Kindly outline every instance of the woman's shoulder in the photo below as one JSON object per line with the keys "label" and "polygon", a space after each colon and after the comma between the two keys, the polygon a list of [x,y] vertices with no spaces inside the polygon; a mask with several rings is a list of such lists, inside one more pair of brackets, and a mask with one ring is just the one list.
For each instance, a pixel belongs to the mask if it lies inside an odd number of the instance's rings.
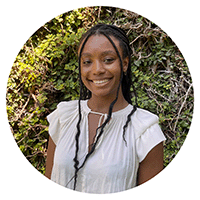
{"label": "woman's shoulder", "polygon": [[72,117],[77,113],[78,109],[78,100],[73,100],[71,101],[63,101],[58,104],[56,109],[50,114],[46,117],[49,119],[54,118],[58,118],[61,123],[67,120]]}
{"label": "woman's shoulder", "polygon": [[158,116],[155,114],[147,110],[141,108],[137,108],[137,109],[134,116],[135,116],[136,119],[140,121],[146,121],[153,122],[158,121]]}
{"label": "woman's shoulder", "polygon": [[153,125],[158,123],[159,121],[159,117],[151,112],[147,110],[139,108],[137,108],[137,109],[133,115],[132,118],[132,123],[135,130],[135,131],[138,135],[139,136],[149,128]]}
{"label": "woman's shoulder", "polygon": [[78,100],[73,100],[69,101],[62,101],[57,105],[57,109],[65,109],[72,110],[78,106]]}

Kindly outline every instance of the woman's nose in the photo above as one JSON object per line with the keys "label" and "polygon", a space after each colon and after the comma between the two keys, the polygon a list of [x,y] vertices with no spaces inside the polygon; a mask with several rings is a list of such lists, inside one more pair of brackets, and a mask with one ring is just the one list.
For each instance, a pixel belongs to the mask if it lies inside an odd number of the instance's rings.
{"label": "woman's nose", "polygon": [[97,60],[98,61],[95,61],[92,68],[93,74],[97,75],[101,74],[105,72],[105,68],[104,68],[102,63],[101,62]]}

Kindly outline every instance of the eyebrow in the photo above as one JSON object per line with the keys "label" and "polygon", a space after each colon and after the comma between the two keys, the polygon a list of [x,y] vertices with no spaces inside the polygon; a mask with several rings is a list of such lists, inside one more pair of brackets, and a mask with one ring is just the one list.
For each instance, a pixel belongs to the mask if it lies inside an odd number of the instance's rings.
{"label": "eyebrow", "polygon": [[[100,54],[103,56],[105,56],[109,54],[116,54],[116,52],[111,50],[108,50],[103,52]],[[87,53],[82,53],[81,56],[90,56],[93,54],[89,53],[85,52]]]}

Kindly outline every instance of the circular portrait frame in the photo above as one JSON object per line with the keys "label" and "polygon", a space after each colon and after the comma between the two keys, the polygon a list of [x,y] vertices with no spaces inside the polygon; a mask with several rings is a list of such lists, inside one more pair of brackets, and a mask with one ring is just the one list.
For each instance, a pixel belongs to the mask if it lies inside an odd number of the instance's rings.
{"label": "circular portrait frame", "polygon": [[[22,49],[18,56],[26,51],[29,60],[34,59],[29,56],[35,54],[35,61],[30,61],[31,63],[27,63],[24,58],[17,58],[12,69],[13,71],[10,75],[10,79],[13,79],[8,81],[7,104],[9,121],[11,125],[11,129],[18,144],[20,149],[33,166],[42,173],[44,173],[44,166],[40,168],[43,158],[34,163],[35,159],[34,156],[39,157],[44,157],[47,149],[47,136],[44,136],[41,140],[34,138],[37,135],[47,135],[47,125],[45,121],[45,116],[55,109],[59,101],[73,99],[77,99],[77,94],[73,90],[78,86],[64,81],[57,81],[58,85],[38,83],[36,79],[41,76],[40,78],[45,79],[47,71],[40,71],[31,68],[31,64],[42,61],[45,68],[50,68],[50,66],[45,66],[45,55],[41,56],[36,55],[44,53],[42,49],[36,49],[38,45],[31,44],[30,37],[29,39]],[[166,73],[161,80],[170,80],[172,85],[160,83],[159,87],[167,91],[171,89],[171,92],[175,95],[177,90],[180,91],[182,80],[186,85],[186,89],[184,88],[181,95],[174,99],[167,98],[168,95],[157,92],[155,84],[153,87],[149,87],[154,81],[155,77],[146,77],[146,72],[140,73],[141,70],[137,71],[141,64],[147,66],[152,54],[143,54],[142,49],[143,51],[145,41],[142,46],[136,45],[141,50],[135,51],[134,70],[136,79],[141,81],[139,85],[135,85],[136,89],[139,88],[146,91],[147,95],[145,96],[142,92],[137,96],[146,97],[139,101],[139,106],[145,109],[147,109],[160,116],[160,124],[163,131],[168,139],[165,144],[165,166],[167,166],[175,156],[184,142],[189,129],[192,117],[191,113],[190,113],[193,108],[190,104],[186,105],[187,101],[192,101],[193,96],[191,79],[189,71],[185,73],[185,69],[187,65],[185,61],[177,47],[175,53],[170,49],[161,50],[160,46],[160,51],[155,60],[152,60],[153,66],[151,69],[153,74],[157,74],[157,70],[161,73]],[[139,39],[147,39],[155,34],[155,41],[159,43],[159,42],[156,38],[160,33],[161,29],[155,25],[154,29],[148,29],[148,25],[141,33],[139,29],[141,28],[139,23],[143,24],[147,19],[141,16],[141,18],[138,23],[138,27],[132,27],[140,33],[131,41],[131,44],[137,43]],[[63,84],[70,85],[72,91],[65,95],[61,94],[56,94],[62,98],[55,103],[47,103],[48,109],[44,106],[46,100],[50,100],[49,96],[45,94],[47,90],[54,96],[56,92],[60,90],[66,90],[65,85],[63,89]],[[77,66],[74,60],[72,58],[71,62],[67,63],[61,59],[59,64],[59,55],[63,54],[61,46],[53,56],[57,53],[57,61],[54,61],[53,66],[64,64],[64,67],[67,71],[70,66]],[[170,77],[170,72],[163,72],[167,69],[166,65],[173,71],[173,64],[175,61],[178,66],[180,64],[184,69],[176,73],[179,74],[179,83],[175,79],[173,83],[174,77]],[[169,112],[164,112],[164,109],[170,105],[165,102],[171,102],[172,104],[180,102],[175,111]],[[9,99],[14,98],[17,102],[17,97],[10,94],[19,96],[24,98],[22,101],[18,100],[18,105],[14,107]],[[52,27],[58,22],[59,26],[62,22],[62,14],[49,22],[49,24],[56,20]],[[47,32],[50,31],[47,23],[36,32],[31,37],[32,40],[41,30],[41,28],[46,29]],[[174,46],[173,42],[166,33],[162,32],[163,36],[158,36],[161,42],[167,37]],[[97,17],[101,20],[100,7],[96,7]],[[26,110],[30,103],[36,108],[29,111]],[[27,134],[27,130],[32,130],[35,135],[33,137]],[[18,95],[17,92],[21,92],[22,88],[19,84],[23,85],[25,89],[22,94]],[[17,76],[23,77],[20,81],[19,77],[14,77],[17,70],[20,74]],[[23,127],[18,133],[16,130],[16,126]],[[128,21],[122,28],[126,28],[130,25]],[[25,146],[32,142],[37,146]],[[42,120],[38,116],[34,118],[35,115],[40,115],[42,112]],[[46,48],[44,43],[40,45],[40,48]],[[185,134],[184,136],[179,134],[182,129]],[[171,63],[172,55],[174,53],[174,62]],[[53,44],[57,39],[50,38]],[[151,108],[148,106],[153,104],[152,101],[156,104]],[[27,66],[23,66],[18,63],[28,64]],[[61,25],[60,33],[64,30]],[[88,7],[88,9],[95,9],[95,7]],[[67,13],[78,12],[80,11],[71,11]],[[36,88],[41,84],[42,88]],[[183,109],[188,107],[189,111],[188,111]],[[82,16],[76,18],[81,20]],[[33,84],[35,80],[37,85],[37,86]],[[12,118],[13,113],[15,113],[15,117]],[[51,72],[53,77],[55,72]],[[148,100],[144,101],[144,100],[148,96]],[[24,61],[22,62],[18,60],[22,59]],[[165,69],[161,68],[165,65]],[[73,71],[77,71],[74,67]],[[74,93],[73,97],[70,93]],[[175,130],[179,128],[179,132]],[[32,148],[34,152],[30,152]],[[108,10],[113,8],[108,7]],[[73,40],[70,45],[73,45]],[[14,80],[16,85],[12,82]],[[58,44],[60,42],[58,38]],[[158,65],[164,65],[161,67]],[[111,13],[112,11],[107,12]]]}

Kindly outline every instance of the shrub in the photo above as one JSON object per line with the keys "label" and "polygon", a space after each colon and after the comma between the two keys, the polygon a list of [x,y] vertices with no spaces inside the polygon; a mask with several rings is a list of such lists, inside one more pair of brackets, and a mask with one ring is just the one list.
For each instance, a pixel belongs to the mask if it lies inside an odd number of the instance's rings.
{"label": "shrub", "polygon": [[35,32],[24,45],[20,51],[12,67],[8,81],[7,88],[7,111],[10,126],[15,139],[20,149],[33,166],[38,169],[41,173],[45,174],[45,164],[47,148],[48,132],[48,125],[46,116],[54,110],[59,102],[78,99],[79,95],[77,52],[78,43],[82,34],[95,24],[100,23],[105,23],[114,24],[124,29],[129,37],[131,47],[133,51],[132,60],[132,68],[134,85],[138,95],[138,103],[139,107],[146,109],[160,116],[160,125],[167,139],[164,145],[164,165],[167,166],[175,156],[181,147],[188,133],[192,118],[194,97],[191,77],[186,63],[180,51],[168,35],[155,24],[147,19],[135,13],[123,9],[108,7],[87,7],[68,12],[60,15],[51,20]]}

